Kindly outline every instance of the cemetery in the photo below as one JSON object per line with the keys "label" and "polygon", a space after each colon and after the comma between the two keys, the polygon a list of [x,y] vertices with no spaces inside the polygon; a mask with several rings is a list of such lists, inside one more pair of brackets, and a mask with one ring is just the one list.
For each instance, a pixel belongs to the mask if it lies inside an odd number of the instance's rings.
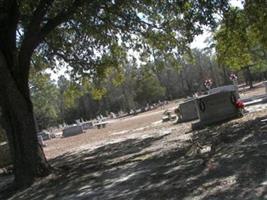
{"label": "cemetery", "polygon": [[[232,91],[224,91],[196,97],[195,102],[204,102],[208,113],[203,112],[203,105],[195,104],[197,119],[182,121],[175,125],[172,121],[162,123],[160,119],[165,110],[160,108],[134,116],[117,119],[109,124],[104,130],[96,128],[85,130],[89,134],[80,134],[65,138],[57,138],[46,141],[47,145],[44,149],[48,158],[54,160],[52,165],[60,167],[61,163],[60,159],[68,159],[70,163],[68,165],[73,173],[71,187],[76,191],[80,190],[79,185],[86,184],[87,179],[82,167],[83,161],[79,164],[75,161],[87,159],[101,152],[97,160],[105,166],[104,170],[108,177],[101,173],[91,184],[100,184],[99,189],[100,193],[93,193],[94,189],[90,187],[86,189],[85,197],[107,199],[111,193],[114,198],[121,198],[120,192],[112,193],[118,189],[122,192],[129,187],[128,180],[136,183],[135,187],[146,187],[146,184],[151,184],[152,190],[160,190],[163,186],[159,184],[155,185],[144,177],[156,172],[157,176],[151,176],[152,181],[159,182],[163,180],[167,183],[164,187],[171,190],[176,196],[182,198],[183,194],[190,198],[197,195],[188,188],[182,188],[178,183],[193,178],[193,174],[204,168],[202,180],[187,183],[198,192],[207,197],[212,197],[206,188],[211,188],[219,192],[222,184],[227,188],[235,187],[231,195],[243,197],[238,191],[240,186],[240,179],[244,176],[253,176],[249,179],[244,179],[242,184],[247,184],[246,190],[250,191],[249,185],[256,183],[254,177],[260,176],[265,167],[267,161],[252,158],[249,162],[250,169],[243,175],[242,169],[245,157],[247,151],[253,151],[256,139],[262,147],[261,152],[266,151],[262,134],[266,125],[265,113],[267,109],[267,104],[263,104],[262,111],[246,113],[241,119],[232,100],[236,93]],[[192,123],[201,123],[206,126],[218,121],[226,119],[235,119],[224,123],[223,127],[227,132],[222,131],[220,126],[204,127],[192,132]],[[39,191],[38,198],[43,198],[47,195],[55,196],[54,189],[47,191],[42,186],[37,184],[30,190]],[[248,138],[250,133],[248,128],[257,127],[259,131],[253,140],[248,140],[244,143],[240,142]],[[71,195],[81,195],[69,190],[65,190],[59,195],[67,198]],[[209,156],[217,157],[220,153],[228,156],[229,162],[217,158],[209,160]],[[119,156],[127,156],[126,166],[129,170],[125,171],[124,164],[119,160]],[[94,166],[90,173],[96,173],[99,167],[93,159],[90,165]],[[128,199],[138,194],[134,192],[123,193],[123,198]],[[177,106],[177,101],[169,103],[167,109],[173,111]],[[157,196],[164,199],[168,196],[168,192],[156,192]],[[136,175],[136,169],[143,166],[149,167],[148,171],[142,171]],[[222,169],[234,174],[230,176],[219,175]],[[171,157],[167,157],[160,152],[163,145]],[[28,193],[19,194],[25,199],[35,198]],[[102,186],[97,180],[105,179],[110,182]],[[220,109],[222,105],[226,107],[223,111],[224,115],[219,112],[212,112]],[[109,162],[117,163],[121,168],[112,167]],[[186,152],[185,156],[173,163],[173,159],[181,156]],[[171,189],[172,185],[178,184],[175,190]],[[179,142],[186,146],[179,148]],[[84,153],[72,154],[78,150]],[[264,184],[258,187],[264,191]],[[147,193],[147,197],[151,197],[152,193]],[[57,178],[57,183],[64,180]],[[236,160],[235,155],[242,156]],[[193,162],[192,157],[199,158]],[[153,149],[153,153],[145,153]],[[176,166],[184,166],[181,170]],[[256,194],[250,193],[254,199]],[[212,186],[214,180],[217,186]],[[230,137],[232,142],[228,145]],[[142,147],[139,152],[135,150]],[[251,110],[256,105],[251,105]],[[141,132],[139,127],[144,127]],[[112,159],[112,155],[118,155]],[[239,175],[237,169],[241,170]],[[184,102],[180,101],[183,107]],[[176,180],[170,177],[177,177]],[[218,140],[223,142],[218,144]],[[163,174],[168,172],[168,176]],[[181,172],[185,176],[180,176]],[[185,192],[181,194],[181,189]],[[213,177],[212,181],[209,176]]]}
{"label": "cemetery", "polygon": [[195,0],[172,1],[64,0],[2,0],[0,4],[0,200],[177,200],[260,200],[267,199],[267,39],[267,1],[237,0],[221,0],[211,1]]}
{"label": "cemetery", "polygon": [[[205,165],[208,174],[221,169],[221,165],[228,168],[228,164],[218,160],[209,160],[209,156],[215,156],[217,152],[213,148],[219,148],[231,155],[235,155],[237,151],[246,151],[249,146],[254,144],[242,144],[234,148],[222,146],[231,138],[235,138],[237,144],[247,136],[246,127],[258,126],[259,130],[267,125],[264,117],[267,110],[267,106],[265,88],[265,82],[254,91],[258,91],[258,95],[250,96],[246,93],[242,93],[233,85],[229,85],[211,88],[205,94],[195,95],[189,98],[173,101],[164,107],[158,106],[154,109],[134,115],[118,117],[113,113],[108,118],[89,121],[77,120],[75,124],[62,126],[62,133],[60,134],[50,131],[42,131],[38,133],[38,139],[43,148],[48,159],[54,159],[54,165],[58,166],[57,160],[63,155],[62,159],[70,159],[71,166],[76,166],[75,159],[84,159],[91,154],[99,151],[109,154],[113,151],[113,148],[118,148],[118,154],[124,155],[124,152],[142,145],[142,151],[128,155],[131,162],[138,163],[147,162],[151,172],[158,171],[159,164],[151,164],[154,162],[162,162],[157,159],[164,159],[164,171],[170,171],[170,175],[179,172],[174,170],[170,160],[162,157],[160,150],[164,144],[168,146],[167,150],[176,154],[180,152],[172,148],[177,148],[178,144],[182,142],[186,147],[182,151],[186,152],[184,159],[179,160],[179,165],[188,167],[190,162],[189,158],[193,156],[199,156],[199,160],[192,169],[197,170]],[[9,149],[7,142],[0,143],[0,168],[4,168],[12,165]],[[143,144],[149,144],[154,151],[159,153],[149,155],[154,160],[150,165],[148,160],[142,156],[147,147]],[[224,177],[224,179],[216,178],[218,185],[227,180],[226,186],[230,187],[232,182],[235,183],[238,181],[236,177]],[[114,188],[107,189],[103,186],[101,198],[105,198]],[[142,185],[140,181],[144,181],[142,177],[148,175],[145,173],[136,177],[135,181]],[[71,152],[80,151],[88,151],[89,147],[89,155],[82,154],[77,154],[71,155]],[[123,190],[122,186],[119,178],[115,180],[116,185]],[[227,133],[221,133],[220,126],[226,127]],[[252,141],[261,140],[266,136],[258,136]],[[77,176],[83,177],[85,174],[78,174],[82,168],[75,172]],[[70,191],[64,191],[64,195],[68,196]],[[37,184],[35,190],[41,190]],[[164,197],[165,193],[156,195]],[[50,195],[54,196],[53,191],[50,191]],[[233,161],[237,168],[239,164]],[[134,169],[128,173],[135,173]],[[187,178],[190,178],[190,174],[186,174]],[[115,159],[111,162],[120,162]],[[172,181],[165,177],[167,182]],[[191,187],[200,187],[193,184]],[[206,182],[202,184],[208,184],[208,177]],[[120,148],[120,144],[126,145]],[[75,181],[81,181],[77,177]],[[160,181],[156,177],[154,181]],[[192,194],[188,191],[188,197]],[[203,191],[203,195],[209,196]],[[129,193],[129,197],[133,195],[133,193]],[[28,199],[28,193],[24,199]],[[130,158],[137,156],[138,159]],[[210,137],[210,133],[215,134]],[[157,139],[161,143],[156,143]],[[172,143],[176,144],[174,146],[170,145]],[[166,168],[165,163],[169,163]],[[118,197],[115,193],[113,197]],[[107,149],[103,152],[102,148]],[[121,174],[120,169],[117,173]],[[101,162],[107,162],[103,159]],[[43,192],[40,197],[43,198]],[[166,138],[163,140],[158,138]],[[256,160],[252,162],[260,162]],[[126,194],[125,198],[129,198]],[[94,197],[90,195],[87,197]]]}

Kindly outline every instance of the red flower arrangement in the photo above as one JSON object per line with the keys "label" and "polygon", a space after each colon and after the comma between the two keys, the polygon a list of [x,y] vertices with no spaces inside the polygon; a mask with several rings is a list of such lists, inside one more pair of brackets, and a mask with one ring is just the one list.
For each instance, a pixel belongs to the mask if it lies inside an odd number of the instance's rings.
{"label": "red flower arrangement", "polygon": [[235,103],[235,107],[239,109],[244,109],[245,105],[244,104],[241,100],[237,100]]}

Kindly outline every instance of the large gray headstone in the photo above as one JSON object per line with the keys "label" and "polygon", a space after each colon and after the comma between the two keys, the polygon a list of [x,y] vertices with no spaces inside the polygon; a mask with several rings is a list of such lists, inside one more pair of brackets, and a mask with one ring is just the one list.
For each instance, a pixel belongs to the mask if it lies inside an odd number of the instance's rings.
{"label": "large gray headstone", "polygon": [[209,94],[213,94],[223,92],[235,92],[235,93],[238,99],[239,97],[238,86],[236,85],[226,85],[222,86],[210,89],[208,92]]}
{"label": "large gray headstone", "polygon": [[240,116],[241,114],[240,110],[236,107],[235,103],[238,98],[236,92],[232,91],[224,91],[222,92],[216,93],[202,96],[198,97],[197,98],[195,102],[199,119],[199,122],[195,123],[192,124],[193,129],[195,128],[199,128],[204,126],[213,124],[219,122],[235,118]]}

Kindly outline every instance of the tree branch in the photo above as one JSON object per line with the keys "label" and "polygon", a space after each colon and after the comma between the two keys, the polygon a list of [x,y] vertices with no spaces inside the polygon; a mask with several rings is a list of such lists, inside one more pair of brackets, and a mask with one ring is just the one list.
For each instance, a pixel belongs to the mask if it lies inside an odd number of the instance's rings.
{"label": "tree branch", "polygon": [[72,4],[66,9],[64,9],[55,17],[51,19],[41,28],[41,24],[43,21],[43,17],[46,15],[49,8],[52,4],[54,0],[41,0],[35,11],[33,15],[37,19],[33,19],[29,26],[21,46],[19,54],[19,74],[21,74],[25,82],[27,82],[29,74],[30,64],[31,57],[36,47],[40,44],[47,34],[48,34],[59,25],[64,22],[70,19],[70,18],[80,5],[86,1],[84,0],[74,0]]}
{"label": "tree branch", "polygon": [[43,27],[40,32],[41,33],[41,37],[43,38],[48,34],[55,28],[62,23],[70,19],[71,17],[78,8],[79,7],[86,1],[83,0],[75,0],[70,6],[69,8],[62,11],[55,17],[49,20],[48,21]]}
{"label": "tree branch", "polygon": [[41,22],[42,22],[45,15],[51,6],[54,1],[55,0],[41,0],[39,4],[35,10],[30,21],[30,22],[28,30],[30,32],[34,31],[38,31],[39,30],[41,26]]}

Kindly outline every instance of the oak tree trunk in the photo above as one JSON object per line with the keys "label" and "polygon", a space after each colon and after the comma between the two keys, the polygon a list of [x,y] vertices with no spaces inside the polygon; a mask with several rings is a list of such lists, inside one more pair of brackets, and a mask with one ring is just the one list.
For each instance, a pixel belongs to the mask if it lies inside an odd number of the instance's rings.
{"label": "oak tree trunk", "polygon": [[13,160],[15,180],[16,185],[19,187],[29,186],[36,178],[45,176],[49,174],[50,168],[41,146],[39,145],[36,132],[36,128],[33,111],[33,107],[31,102],[28,84],[28,81],[22,82],[28,78],[17,76],[11,72],[12,66],[8,66],[4,53],[0,51],[0,105],[2,109],[2,115],[4,123],[3,125],[6,131],[11,153]]}

